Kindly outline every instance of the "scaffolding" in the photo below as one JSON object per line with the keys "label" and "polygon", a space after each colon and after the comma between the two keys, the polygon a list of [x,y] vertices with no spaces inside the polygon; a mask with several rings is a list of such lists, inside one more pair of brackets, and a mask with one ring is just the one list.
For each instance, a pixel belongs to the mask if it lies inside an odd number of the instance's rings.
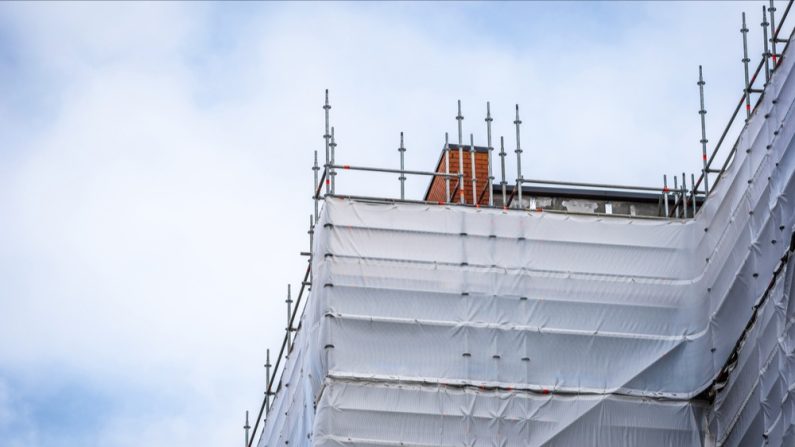
{"label": "scaffolding", "polygon": [[[478,207],[529,212],[553,212],[527,205],[523,199],[524,185],[542,185],[602,190],[652,193],[658,196],[660,213],[657,219],[676,220],[695,218],[720,182],[738,151],[739,136],[727,153],[723,146],[727,138],[740,122],[745,127],[765,98],[766,88],[782,62],[795,28],[783,39],[782,32],[794,0],[789,0],[778,23],[775,14],[777,9],[771,0],[769,6],[763,5],[761,25],[764,43],[762,57],[752,73],[749,68],[746,16],[742,14],[740,31],[742,35],[744,84],[741,96],[713,149],[709,152],[706,125],[705,88],[704,69],[699,65],[697,82],[699,98],[701,171],[697,178],[695,173],[688,174],[672,175],[673,183],[669,188],[668,174],[662,175],[662,187],[606,184],[525,178],[522,169],[521,122],[518,103],[515,107],[515,137],[516,177],[511,183],[506,176],[506,154],[504,136],[500,136],[499,161],[500,182],[495,186],[493,171],[492,121],[491,104],[487,101],[485,114],[488,168],[485,185],[478,186],[479,180],[475,174],[475,153],[474,134],[470,134],[469,145],[464,144],[462,103],[457,101],[457,143],[454,148],[445,132],[443,150],[444,170],[440,172],[406,169],[405,160],[407,150],[402,131],[399,136],[399,168],[386,168],[341,164],[336,161],[336,147],[335,128],[331,125],[329,91],[325,90],[323,135],[325,154],[323,164],[319,166],[318,151],[314,151],[312,200],[314,212],[309,217],[310,250],[301,254],[307,257],[308,263],[294,302],[291,286],[287,286],[285,334],[275,362],[271,364],[270,349],[266,349],[266,373],[264,398],[251,432],[248,410],[245,414],[245,447],[252,447],[261,423],[265,423],[271,409],[271,401],[282,388],[282,381],[276,377],[284,371],[282,360],[288,357],[293,347],[293,334],[301,329],[296,322],[306,298],[314,287],[312,268],[313,256],[313,238],[320,215],[320,202],[330,197],[382,202],[440,204],[436,201],[406,199],[405,184],[408,175],[442,180],[444,187],[444,200],[441,204],[447,206]],[[369,197],[337,193],[336,176],[347,171],[358,171],[399,175],[399,197]],[[464,155],[467,145],[469,149],[471,178],[465,179]],[[450,156],[458,156],[457,171],[451,173]],[[468,181],[471,186],[472,201],[466,200],[465,189]],[[747,113],[744,121],[736,119],[743,107]],[[777,51],[777,44],[785,44],[784,49]],[[500,200],[495,201],[495,191]],[[486,205],[480,204],[485,197]]]}

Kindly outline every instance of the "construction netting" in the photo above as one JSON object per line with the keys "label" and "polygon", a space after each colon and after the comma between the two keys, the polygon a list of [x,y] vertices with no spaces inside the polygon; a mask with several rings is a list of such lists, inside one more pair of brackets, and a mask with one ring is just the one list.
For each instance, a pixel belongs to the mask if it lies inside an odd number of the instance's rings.
{"label": "construction netting", "polygon": [[328,197],[315,230],[312,290],[259,445],[449,446],[606,445],[795,445],[795,405],[791,402],[795,380],[795,312],[789,254],[795,221],[795,162],[793,112],[795,86],[790,76],[793,59],[785,55],[739,140],[734,159],[695,218],[683,220],[580,215],[423,204],[370,202]]}

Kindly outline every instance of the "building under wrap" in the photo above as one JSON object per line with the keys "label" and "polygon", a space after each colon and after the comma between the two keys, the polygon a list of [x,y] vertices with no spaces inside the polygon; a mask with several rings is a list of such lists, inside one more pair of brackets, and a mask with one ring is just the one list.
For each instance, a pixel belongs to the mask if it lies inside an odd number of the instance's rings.
{"label": "building under wrap", "polygon": [[393,201],[326,195],[314,227],[311,268],[312,289],[288,346],[278,382],[270,385],[274,391],[258,446],[659,446],[795,446],[795,260],[790,256],[795,248],[795,83],[790,46],[778,57],[769,80],[728,159],[704,199],[691,195],[698,212],[678,218],[598,212],[599,200],[590,214],[543,208],[530,190],[512,207],[459,205],[453,200]]}

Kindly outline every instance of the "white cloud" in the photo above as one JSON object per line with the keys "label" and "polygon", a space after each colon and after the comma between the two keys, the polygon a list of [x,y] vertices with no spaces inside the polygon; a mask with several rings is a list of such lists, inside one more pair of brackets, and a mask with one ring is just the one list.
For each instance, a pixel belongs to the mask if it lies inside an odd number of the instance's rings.
{"label": "white cloud", "polygon": [[0,377],[0,438],[1,444],[5,447],[20,447],[33,445],[37,445],[37,439],[36,432],[32,425],[28,407],[23,403],[18,401],[12,394],[11,387]]}

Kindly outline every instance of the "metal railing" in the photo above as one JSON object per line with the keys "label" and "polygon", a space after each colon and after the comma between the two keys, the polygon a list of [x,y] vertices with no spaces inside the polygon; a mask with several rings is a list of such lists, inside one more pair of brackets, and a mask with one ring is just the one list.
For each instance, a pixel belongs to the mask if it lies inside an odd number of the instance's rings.
{"label": "metal railing", "polygon": [[[749,80],[748,65],[749,60],[747,50],[745,15],[743,13],[743,26],[740,30],[743,34],[744,48],[744,56],[742,60],[744,66],[746,84],[743,93],[738,102],[714,149],[707,159],[706,154],[706,138],[704,124],[704,111],[703,88],[704,82],[700,67],[699,74],[699,84],[701,99],[701,103],[702,137],[703,156],[705,161],[702,173],[695,182],[694,189],[699,188],[703,184],[707,194],[716,187],[734,156],[737,148],[737,140],[730,150],[719,169],[713,169],[712,167],[727,136],[732,128],[743,105],[745,103],[747,116],[744,125],[752,116],[751,94],[760,94],[753,107],[754,112],[764,98],[765,87],[780,64],[791,39],[780,39],[780,33],[793,4],[793,0],[788,1],[787,5],[778,27],[776,27],[775,16],[776,9],[773,0],[770,0],[769,7],[763,6],[763,20],[761,24],[763,29],[764,49],[763,59],[759,63]],[[763,68],[765,69],[765,83],[762,89],[753,88]],[[785,47],[780,54],[776,52],[776,43],[786,43]],[[709,174],[716,174],[717,176],[711,188],[709,186]],[[767,30],[768,24],[771,28],[770,48],[768,45]],[[770,22],[766,22],[768,18],[765,13],[769,13]],[[773,63],[772,70],[770,66],[771,59]],[[795,28],[790,33],[791,38]],[[772,47],[772,52],[767,51]]]}
{"label": "metal railing", "polygon": [[[629,186],[546,180],[528,180],[523,178],[522,165],[522,154],[519,109],[517,104],[514,123],[516,132],[516,145],[515,149],[517,174],[513,190],[508,195],[505,177],[505,160],[504,139],[500,137],[501,145],[500,155],[502,208],[524,208],[522,184],[542,184],[633,191],[646,191],[658,193],[664,209],[660,217],[694,217],[699,205],[708,199],[710,190],[716,188],[736,152],[736,141],[717,170],[718,156],[726,139],[738,121],[737,116],[745,103],[746,123],[763,98],[765,87],[781,62],[784,51],[778,52],[776,45],[782,43],[789,44],[790,39],[781,39],[782,27],[789,15],[793,2],[789,1],[777,27],[774,2],[770,0],[770,7],[763,5],[763,17],[762,25],[764,46],[763,57],[751,75],[748,70],[749,62],[747,36],[748,31],[744,12],[742,16],[743,55],[742,59],[745,77],[745,88],[715,147],[708,157],[705,118],[703,70],[699,66],[699,86],[701,130],[701,154],[703,167],[699,176],[692,175],[673,176],[674,185],[668,185],[665,175],[662,187]],[[473,178],[464,180],[463,175],[464,158],[461,102],[458,100],[458,113],[455,117],[458,124],[458,173],[449,173],[449,161],[451,154],[446,134],[444,154],[446,169],[445,173],[404,170],[404,155],[406,151],[401,131],[400,157],[401,169],[389,169],[351,166],[334,164],[333,126],[331,130],[331,145],[328,157],[331,162],[324,167],[332,181],[327,181],[326,194],[336,195],[334,179],[339,169],[400,174],[400,200],[405,200],[405,186],[406,174],[445,177],[445,203],[479,206],[487,192],[489,196],[488,206],[494,206],[494,178],[492,174],[491,117],[490,104],[487,103],[486,118],[489,156],[487,185],[477,189],[478,180],[475,175],[473,135],[470,135],[470,150]],[[470,183],[473,189],[471,202],[466,202],[463,187],[466,182]],[[754,88],[762,77],[765,81],[763,88]],[[320,188],[316,189],[315,201],[321,199]],[[457,180],[451,191],[450,179]],[[715,176],[714,181],[710,186],[710,175]],[[760,95],[752,102],[753,94]],[[329,107],[327,102],[324,108],[328,112]]]}

